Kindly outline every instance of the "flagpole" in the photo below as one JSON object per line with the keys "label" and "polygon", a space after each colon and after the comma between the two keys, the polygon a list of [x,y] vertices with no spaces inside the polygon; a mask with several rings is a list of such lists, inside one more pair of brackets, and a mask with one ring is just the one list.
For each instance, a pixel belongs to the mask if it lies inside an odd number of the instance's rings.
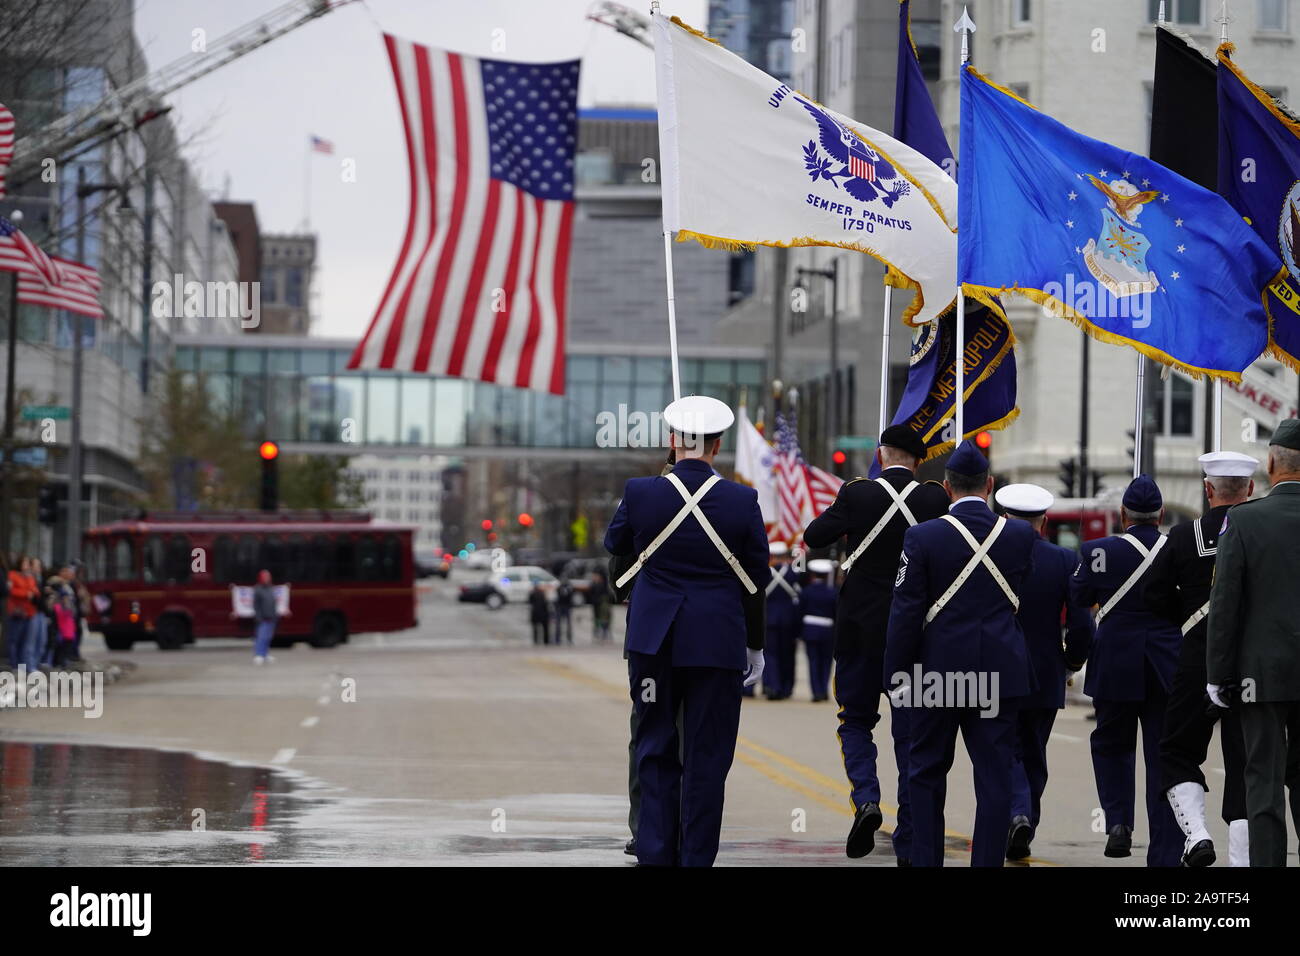
{"label": "flagpole", "polygon": [[311,159],[312,153],[310,137],[305,152],[304,196],[303,217],[303,229],[305,233],[310,230],[311,173]]}
{"label": "flagpole", "polygon": [[677,331],[675,313],[675,299],[673,273],[672,242],[671,230],[665,229],[664,236],[667,300],[670,354],[674,402],[681,397],[679,371]]}
{"label": "flagpole", "polygon": [[1138,477],[1142,472],[1142,453],[1143,441],[1145,366],[1146,360],[1145,356],[1139,352],[1137,358],[1136,391],[1134,439],[1133,468],[1133,478]]}
{"label": "flagpole", "polygon": [[[964,405],[965,379],[964,358],[965,336],[965,307],[962,283],[957,281],[955,337],[956,341],[954,356],[955,378],[955,410],[954,421],[956,433],[954,440],[958,445],[964,438]],[[967,8],[963,5],[963,11],[960,19],[954,27],[954,31],[961,33],[961,65],[963,70],[969,60],[969,36],[977,29],[969,16]]]}
{"label": "flagpole", "polygon": [[892,286],[884,285],[884,300],[881,353],[880,388],[879,426],[878,437],[882,434],[889,422],[889,398],[890,388],[889,375],[890,369],[889,356],[891,333],[892,303]]}
{"label": "flagpole", "polygon": [[[1211,431],[1212,451],[1222,451],[1223,381],[1215,377],[1213,381],[1212,406],[1212,427]],[[1222,0],[1220,17],[1217,18],[1221,26],[1220,37],[1220,44],[1226,43],[1228,39],[1228,32],[1227,27],[1229,20],[1227,12],[1227,0]]]}

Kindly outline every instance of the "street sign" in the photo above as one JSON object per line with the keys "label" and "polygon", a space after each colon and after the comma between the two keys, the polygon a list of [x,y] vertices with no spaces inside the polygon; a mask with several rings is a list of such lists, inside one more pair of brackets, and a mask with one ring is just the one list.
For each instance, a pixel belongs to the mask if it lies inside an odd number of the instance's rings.
{"label": "street sign", "polygon": [[16,464],[34,467],[44,467],[47,462],[47,449],[42,446],[15,448],[12,454],[12,460]]}
{"label": "street sign", "polygon": [[70,418],[70,410],[68,406],[54,405],[37,406],[31,405],[24,405],[21,409],[21,418],[26,420],[58,419],[65,420]]}
{"label": "street sign", "polygon": [[839,436],[835,444],[837,448],[848,450],[864,450],[869,451],[874,450],[877,446],[877,439],[873,436]]}

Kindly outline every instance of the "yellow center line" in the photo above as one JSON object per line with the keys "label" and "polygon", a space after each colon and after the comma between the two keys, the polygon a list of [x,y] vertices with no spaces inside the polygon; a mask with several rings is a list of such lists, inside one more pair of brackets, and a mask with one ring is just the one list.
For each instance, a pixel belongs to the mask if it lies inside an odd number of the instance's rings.
{"label": "yellow center line", "polygon": [[[742,735],[737,736],[737,745],[754,752],[758,757],[737,749],[735,756],[737,760],[776,783],[808,797],[837,812],[850,817],[855,815],[850,801],[851,789],[844,782],[830,777],[777,751],[762,745]],[[566,664],[546,658],[533,657],[527,659],[530,663],[557,676],[561,676],[625,701],[630,700],[627,687],[590,674]],[[801,781],[782,772],[771,764],[776,764],[802,776],[808,781],[840,795],[843,800],[837,800],[807,786]],[[964,843],[965,847],[949,847],[944,851],[969,853],[970,835],[945,828],[944,834],[951,840]],[[1020,862],[1052,866],[1061,864],[1033,857]],[[878,805],[886,813],[897,818],[897,807],[883,802]]]}

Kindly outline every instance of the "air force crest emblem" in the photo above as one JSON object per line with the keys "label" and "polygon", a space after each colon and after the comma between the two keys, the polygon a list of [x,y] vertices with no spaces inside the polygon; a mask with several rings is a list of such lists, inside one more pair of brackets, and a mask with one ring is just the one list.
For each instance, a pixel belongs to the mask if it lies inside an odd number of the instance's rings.
{"label": "air force crest emblem", "polygon": [[1160,284],[1154,272],[1147,269],[1145,258],[1151,244],[1140,228],[1138,220],[1144,206],[1161,195],[1155,190],[1139,190],[1125,179],[1117,179],[1107,183],[1088,173],[1087,180],[1106,197],[1106,205],[1101,208],[1102,222],[1099,237],[1090,239],[1082,251],[1084,260],[1092,276],[1118,298],[1156,291]]}

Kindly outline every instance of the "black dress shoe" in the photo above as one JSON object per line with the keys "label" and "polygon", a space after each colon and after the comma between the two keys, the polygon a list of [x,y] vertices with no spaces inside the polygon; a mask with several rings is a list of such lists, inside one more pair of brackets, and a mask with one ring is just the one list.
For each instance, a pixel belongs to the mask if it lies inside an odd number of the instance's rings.
{"label": "black dress shoe", "polygon": [[874,850],[875,834],[882,824],[883,817],[878,804],[874,802],[866,802],[857,812],[846,843],[846,853],[848,857],[856,859],[866,856]]}
{"label": "black dress shoe", "polygon": [[627,841],[624,848],[625,855],[636,856],[636,840],[634,838]]}
{"label": "black dress shoe", "polygon": [[1025,816],[1020,815],[1013,818],[1009,832],[1006,859],[1015,861],[1022,860],[1030,856],[1030,844],[1032,837],[1032,831],[1029,819]]}
{"label": "black dress shoe", "polygon": [[1212,840],[1206,839],[1198,842],[1184,852],[1182,859],[1182,867],[1206,867],[1211,865],[1217,860]]}
{"label": "black dress shoe", "polygon": [[910,859],[901,857],[896,859],[896,865],[899,867],[912,867],[912,863]]}
{"label": "black dress shoe", "polygon": [[1111,858],[1124,858],[1131,856],[1132,834],[1132,828],[1122,825],[1116,825],[1110,829],[1104,855]]}

